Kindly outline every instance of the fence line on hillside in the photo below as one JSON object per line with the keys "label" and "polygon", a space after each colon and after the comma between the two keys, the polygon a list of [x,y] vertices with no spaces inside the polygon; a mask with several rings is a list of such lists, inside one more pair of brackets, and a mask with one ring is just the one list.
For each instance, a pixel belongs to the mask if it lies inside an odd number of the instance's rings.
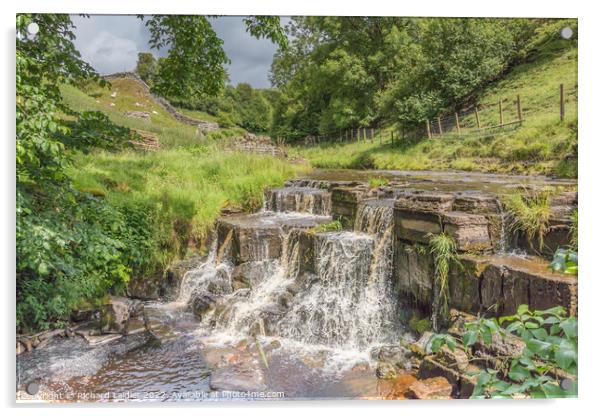
{"label": "fence line on hillside", "polygon": [[481,135],[493,135],[506,130],[520,126],[523,122],[536,114],[555,113],[563,123],[571,109],[570,104],[574,103],[575,115],[577,110],[577,98],[578,88],[576,84],[568,89],[565,84],[560,84],[557,91],[536,99],[542,103],[554,103],[543,110],[536,108],[525,102],[527,97],[519,93],[512,99],[501,99],[496,102],[480,103],[464,109],[450,113],[441,114],[433,119],[425,120],[422,128],[418,128],[411,131],[398,131],[388,130],[383,126],[370,126],[342,129],[323,134],[306,136],[303,140],[305,145],[312,146],[327,142],[377,142],[381,144],[393,144],[402,142],[408,139],[429,139],[450,136],[462,137],[476,134]]}

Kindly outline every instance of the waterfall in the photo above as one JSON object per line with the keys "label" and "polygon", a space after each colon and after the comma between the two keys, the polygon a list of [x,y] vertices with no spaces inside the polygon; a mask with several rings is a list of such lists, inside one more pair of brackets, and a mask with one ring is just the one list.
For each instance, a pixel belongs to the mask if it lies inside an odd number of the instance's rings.
{"label": "waterfall", "polygon": [[496,202],[500,216],[500,237],[499,246],[497,250],[501,253],[507,252],[509,248],[509,244],[507,232],[507,224],[510,218],[507,212],[504,208],[502,202],[496,198]]}
{"label": "waterfall", "polygon": [[308,291],[295,299],[292,307],[279,325],[280,334],[301,341],[348,349],[364,350],[368,347],[379,343],[394,342],[398,318],[398,310],[392,287],[393,200],[373,200],[359,206],[354,232],[325,233],[316,237],[315,244],[316,282],[311,285]]}
{"label": "waterfall", "polygon": [[226,276],[228,279],[233,266],[228,262],[222,262],[217,260],[219,253],[223,251],[223,247],[218,251],[217,238],[212,243],[209,252],[205,261],[200,264],[195,268],[186,272],[180,285],[179,292],[176,303],[183,304],[187,304],[194,292],[200,290],[210,282],[215,279],[221,276]]}
{"label": "waterfall", "polygon": [[285,188],[266,189],[264,201],[264,210],[278,212],[303,212],[318,215],[330,215],[331,206],[330,193],[325,190],[311,188],[285,187]]}
{"label": "waterfall", "polygon": [[287,303],[292,296],[287,289],[293,284],[298,270],[299,258],[299,241],[296,237],[298,230],[293,229],[287,232],[283,240],[283,248],[280,260],[271,260],[263,259],[249,263],[262,277],[259,283],[249,291],[238,291],[224,297],[219,305],[210,314],[203,318],[203,324],[208,327],[214,328],[232,337],[254,333],[265,335],[286,312]]}
{"label": "waterfall", "polygon": [[[257,241],[253,260],[235,268],[226,261],[224,265],[215,261],[216,255],[209,256],[208,261],[187,275],[187,292],[208,289],[207,283],[219,278],[232,280],[237,274],[238,267],[244,268],[244,273],[254,275],[251,287],[231,291],[220,295],[216,303],[201,316],[201,327],[214,336],[223,336],[227,339],[252,335],[270,335],[309,346],[316,346],[340,350],[367,351],[373,346],[397,342],[400,329],[399,314],[392,281],[393,229],[393,200],[368,200],[359,205],[354,231],[330,232],[314,234],[295,228],[282,228],[282,251],[279,259],[269,259],[261,241]],[[287,207],[317,212],[325,207],[321,190],[299,191],[293,188],[291,193],[275,190],[266,199],[266,208],[286,211]],[[228,248],[221,247],[220,253]]]}
{"label": "waterfall", "polygon": [[370,200],[362,202],[358,208],[354,228],[358,232],[363,232],[374,236],[376,245],[374,251],[370,274],[371,281],[378,281],[382,283],[388,283],[383,288],[383,293],[391,294],[388,282],[391,278],[393,265],[393,230],[394,222],[393,211],[394,199],[383,199],[381,200]]}

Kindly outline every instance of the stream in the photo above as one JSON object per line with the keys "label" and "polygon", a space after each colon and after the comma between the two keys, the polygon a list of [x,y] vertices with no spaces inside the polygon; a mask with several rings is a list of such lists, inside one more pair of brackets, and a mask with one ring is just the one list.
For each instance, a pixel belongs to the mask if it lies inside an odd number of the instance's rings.
{"label": "stream", "polygon": [[[287,187],[267,190],[263,209],[260,213],[228,216],[218,222],[216,236],[203,262],[185,274],[176,299],[144,302],[151,329],[92,347],[83,337],[55,337],[44,347],[17,355],[17,398],[24,401],[92,402],[123,401],[273,400],[344,398],[387,398],[402,387],[376,377],[377,355],[388,348],[396,348],[402,338],[407,342],[415,341],[402,320],[403,308],[395,294],[393,252],[394,196],[360,200],[352,229],[316,233],[309,244],[303,231],[332,221],[330,193],[322,188],[322,181],[365,181],[376,176],[420,190],[431,190],[503,193],[519,186],[572,185],[571,181],[552,181],[545,178],[448,172],[340,171],[316,170],[305,181],[299,180]],[[407,383],[414,381],[412,363],[407,359]],[[25,391],[32,382],[39,386],[39,392],[32,396]]]}

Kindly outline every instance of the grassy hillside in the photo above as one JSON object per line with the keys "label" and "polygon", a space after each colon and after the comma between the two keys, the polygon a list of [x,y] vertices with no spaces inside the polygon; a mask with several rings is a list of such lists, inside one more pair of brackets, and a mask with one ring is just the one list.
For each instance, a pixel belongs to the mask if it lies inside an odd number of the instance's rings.
{"label": "grassy hillside", "polygon": [[[197,135],[195,127],[180,123],[155,102],[136,82],[128,79],[113,80],[110,89],[94,88],[85,92],[72,87],[63,87],[64,99],[70,107],[80,110],[102,110],[115,123],[152,134],[158,139],[161,149],[152,153],[126,149],[120,153],[100,151],[89,154],[75,154],[69,173],[78,189],[106,199],[111,205],[128,211],[129,207],[143,207],[154,212],[156,232],[156,257],[164,266],[176,254],[185,252],[189,242],[202,239],[224,207],[235,206],[245,210],[255,209],[261,206],[264,186],[278,186],[299,169],[284,160],[252,154],[226,151],[224,145],[229,139],[245,132],[239,128],[218,130],[201,137]],[[125,111],[145,111],[151,113],[150,121],[124,116]],[[188,115],[198,116],[197,111]]]}
{"label": "grassy hillside", "polygon": [[[467,111],[460,121],[463,130],[462,134],[453,133],[413,142],[397,142],[394,146],[389,143],[389,131],[385,132],[386,144],[380,145],[376,139],[374,143],[327,143],[314,147],[299,146],[294,149],[296,154],[307,159],[313,167],[332,168],[367,168],[411,170],[420,169],[451,169],[514,173],[543,174],[571,177],[577,177],[577,107],[576,103],[577,69],[577,45],[559,38],[536,46],[534,53],[523,63],[514,67],[500,80],[490,85],[477,96],[475,102],[484,104],[480,110],[480,119],[483,127],[499,123],[498,101],[501,100],[506,122],[517,119],[516,96],[520,94],[524,120],[521,126],[510,127],[503,130],[493,129],[485,133],[466,133],[477,125],[473,111]],[[565,122],[561,123],[559,119],[559,83],[564,83],[567,97]]]}

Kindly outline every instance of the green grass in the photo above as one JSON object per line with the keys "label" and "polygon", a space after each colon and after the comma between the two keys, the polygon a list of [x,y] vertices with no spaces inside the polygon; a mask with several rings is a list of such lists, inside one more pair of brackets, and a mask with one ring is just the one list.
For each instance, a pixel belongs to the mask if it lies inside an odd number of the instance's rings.
{"label": "green grass", "polygon": [[512,220],[510,227],[512,231],[521,231],[525,233],[530,244],[537,237],[538,250],[541,251],[544,245],[544,237],[548,227],[549,220],[551,215],[550,198],[550,192],[545,191],[534,193],[517,193],[506,196],[503,200],[504,207],[512,214]]}
{"label": "green grass", "polygon": [[194,237],[202,237],[211,226],[219,214],[221,208],[228,206],[238,206],[250,211],[261,206],[263,189],[268,186],[281,186],[285,180],[295,174],[295,168],[285,161],[266,156],[211,150],[204,152],[196,152],[183,149],[171,149],[166,151],[144,153],[129,151],[117,153],[102,152],[86,155],[78,155],[72,168],[69,173],[78,189],[106,196],[108,201],[117,205],[138,199],[151,200],[165,207],[169,212],[170,221],[182,220],[191,222]]}
{"label": "green grass", "polygon": [[341,231],[343,228],[342,224],[339,220],[335,220],[330,222],[321,224],[310,229],[308,231],[313,234],[320,233],[330,232]]}
{"label": "green grass", "polygon": [[383,186],[385,186],[389,184],[389,180],[386,178],[382,177],[378,176],[380,177],[373,177],[369,179],[368,184],[370,188],[377,188]]}
{"label": "green grass", "polygon": [[[468,133],[468,129],[476,127],[476,118],[472,112],[460,119],[463,134],[449,133],[429,139],[400,143],[399,138],[394,144],[390,144],[390,130],[383,130],[383,144],[377,139],[371,142],[325,143],[312,147],[297,146],[289,153],[307,159],[312,166],[322,168],[389,169],[414,170],[430,169],[435,170],[452,169],[470,171],[550,175],[573,178],[577,178],[577,112],[575,87],[577,83],[577,48],[575,44],[557,39],[538,46],[537,52],[524,63],[516,66],[504,77],[483,90],[476,102],[494,104],[501,100],[506,123],[517,119],[516,96],[520,94],[524,120],[522,124],[502,129],[492,129],[479,133]],[[480,119],[482,127],[496,125],[499,121],[498,105],[480,108]],[[564,83],[567,97],[565,122],[559,120],[559,83]]]}
{"label": "green grass", "polygon": [[[133,129],[141,130],[154,134],[159,140],[161,146],[166,148],[202,146],[212,143],[227,144],[227,139],[243,135],[246,130],[239,128],[221,129],[207,133],[202,137],[198,135],[196,127],[184,124],[175,119],[149,96],[138,83],[130,79],[117,79],[112,81],[110,89],[97,87],[85,92],[72,86],[63,86],[61,90],[64,99],[68,106],[79,111],[102,111],[115,123]],[[128,111],[144,111],[150,113],[150,121],[129,117],[124,114]],[[110,96],[112,92],[118,93],[114,98]],[[137,102],[141,106],[136,106]]]}
{"label": "green grass", "polygon": [[[245,132],[239,128],[218,130],[199,137],[195,127],[180,123],[155,102],[136,82],[128,79],[118,79],[113,81],[110,89],[94,88],[85,92],[74,87],[66,86],[62,88],[64,99],[69,106],[80,111],[89,110],[99,110],[107,114],[113,122],[134,129],[144,130],[155,135],[161,146],[160,150],[153,152],[129,150],[118,152],[97,151],[90,154],[74,154],[72,167],[68,171],[76,188],[106,199],[111,205],[119,207],[138,204],[151,207],[158,213],[157,226],[165,235],[165,240],[157,250],[165,252],[163,258],[174,254],[174,241],[178,240],[181,247],[188,242],[200,242],[212,227],[222,208],[229,206],[236,206],[248,211],[261,207],[264,187],[281,186],[286,179],[292,177],[301,167],[292,165],[285,160],[263,155],[228,151],[225,146],[233,138]],[[151,112],[150,121],[126,117],[123,112],[136,110]],[[112,92],[117,92],[116,97],[110,97]]]}

